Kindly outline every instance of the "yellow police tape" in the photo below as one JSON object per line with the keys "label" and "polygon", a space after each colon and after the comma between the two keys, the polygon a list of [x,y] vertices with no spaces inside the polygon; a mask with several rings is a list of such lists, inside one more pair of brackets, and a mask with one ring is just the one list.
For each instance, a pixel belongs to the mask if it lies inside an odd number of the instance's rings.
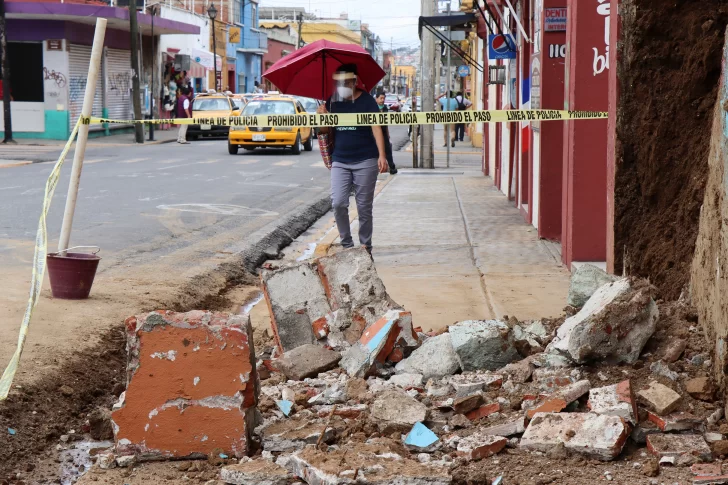
{"label": "yellow police tape", "polygon": [[29,325],[33,310],[39,299],[45,275],[47,247],[47,237],[46,218],[54,191],[60,176],[60,171],[81,123],[80,118],[74,128],[71,135],[50,174],[46,183],[42,209],[37,229],[34,254],[32,275],[29,298],[24,316],[22,321],[16,350],[0,379],[0,401],[5,400],[9,393],[11,385],[15,376],[28,332]]}
{"label": "yellow police tape", "polygon": [[325,114],[265,115],[218,117],[203,117],[172,119],[132,120],[118,120],[94,117],[81,117],[75,126],[69,139],[47,179],[42,209],[37,231],[29,300],[21,325],[17,348],[9,364],[0,378],[0,401],[7,399],[22,354],[33,310],[39,299],[46,267],[47,243],[46,217],[54,191],[60,175],[60,171],[81,124],[94,124],[107,123],[130,124],[138,123],[153,124],[194,124],[239,127],[325,127],[348,126],[378,126],[474,123],[569,120],[604,119],[608,118],[608,113],[591,111],[525,110],[487,110],[475,111],[460,111],[396,113]]}
{"label": "yellow police tape", "polygon": [[231,116],[225,117],[203,117],[168,119],[134,120],[118,120],[94,117],[82,118],[84,124],[114,123],[129,124],[135,123],[162,124],[191,124],[225,126],[245,128],[246,127],[325,127],[348,126],[385,126],[410,125],[476,123],[567,120],[605,119],[609,116],[607,112],[585,111],[531,110],[486,110],[476,111],[467,110],[459,111],[421,112],[399,113],[392,112],[384,113],[308,114]]}

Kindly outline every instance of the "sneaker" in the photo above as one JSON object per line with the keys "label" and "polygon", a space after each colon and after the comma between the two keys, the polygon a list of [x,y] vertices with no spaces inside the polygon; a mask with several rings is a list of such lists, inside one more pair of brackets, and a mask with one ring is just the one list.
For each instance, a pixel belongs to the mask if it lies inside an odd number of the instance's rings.
{"label": "sneaker", "polygon": [[398,173],[398,172],[397,168],[392,168],[394,169],[390,169],[389,173],[393,175]]}

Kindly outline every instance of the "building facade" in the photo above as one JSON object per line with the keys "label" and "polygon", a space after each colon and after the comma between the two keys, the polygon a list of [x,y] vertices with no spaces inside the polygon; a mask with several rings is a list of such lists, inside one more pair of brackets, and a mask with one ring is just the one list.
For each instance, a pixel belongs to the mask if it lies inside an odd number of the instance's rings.
{"label": "building facade", "polygon": [[[269,69],[274,63],[296,50],[298,43],[298,36],[293,26],[283,23],[272,23],[261,22],[260,29],[268,35],[268,51],[263,57],[263,73]],[[264,89],[268,91],[277,89],[268,80],[264,80]]]}
{"label": "building facade", "polygon": [[[131,81],[132,74],[129,29],[129,11],[125,8],[100,5],[79,4],[55,2],[7,2],[6,6],[8,43],[7,48],[10,66],[11,84],[3,89],[12,96],[11,109],[14,137],[60,139],[67,139],[80,116],[86,86],[96,18],[103,17],[108,20],[100,73],[98,78],[92,114],[96,116],[124,119],[132,118]],[[199,36],[200,27],[189,23],[154,17],[154,35],[151,34],[152,15],[138,13],[138,19],[141,36],[140,79],[142,86],[142,105],[147,113],[151,112],[150,79],[160,40],[167,35]],[[117,129],[129,128],[124,126],[92,125],[92,136],[108,134]],[[0,129],[5,129],[1,120]]]}
{"label": "building facade", "polygon": [[236,67],[236,75],[234,92],[241,93],[254,92],[255,82],[262,83],[263,63],[263,57],[268,51],[268,37],[259,27],[259,6],[257,0],[247,0],[243,3],[236,2],[240,7],[240,21],[235,24],[240,30],[240,34],[238,42],[228,42],[228,57],[235,57]]}

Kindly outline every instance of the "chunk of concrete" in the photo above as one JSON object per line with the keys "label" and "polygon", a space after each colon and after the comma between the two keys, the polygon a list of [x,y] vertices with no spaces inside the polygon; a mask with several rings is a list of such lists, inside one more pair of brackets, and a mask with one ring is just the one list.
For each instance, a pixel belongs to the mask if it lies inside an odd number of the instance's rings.
{"label": "chunk of concrete", "polygon": [[408,430],[418,422],[422,422],[426,420],[427,416],[427,407],[415,399],[400,391],[388,391],[379,395],[372,404],[370,410],[371,417],[376,421],[380,428],[390,427]]}
{"label": "chunk of concrete", "polygon": [[261,280],[264,294],[269,308],[271,319],[271,324],[276,342],[281,352],[289,351],[303,345],[316,343],[313,325],[315,321],[326,316],[331,310],[324,287],[319,277],[316,264],[308,261],[273,271],[264,270],[261,275]]}
{"label": "chunk of concrete", "polygon": [[650,410],[660,415],[665,415],[670,413],[676,409],[680,403],[681,397],[678,393],[666,386],[657,382],[651,382],[648,387],[639,391],[638,396],[639,400]]}
{"label": "chunk of concrete", "polygon": [[505,437],[495,436],[484,434],[481,430],[459,440],[457,446],[457,455],[468,461],[474,461],[489,457],[498,453],[505,448],[508,441]]}
{"label": "chunk of concrete", "polygon": [[515,346],[511,330],[504,322],[496,320],[480,321],[471,320],[461,322],[450,327],[448,331],[454,349],[463,372],[478,370],[497,370],[520,358]]}
{"label": "chunk of concrete", "polygon": [[635,397],[632,391],[631,383],[628,379],[617,384],[598,388],[591,389],[589,393],[589,400],[587,404],[590,410],[595,413],[605,415],[618,416],[634,426],[638,421],[638,414]]}
{"label": "chunk of concrete", "polygon": [[341,358],[341,354],[323,347],[313,344],[305,344],[287,352],[274,362],[275,367],[289,379],[299,381],[309,377],[316,377],[319,373],[327,371],[336,367]]}
{"label": "chunk of concrete", "polygon": [[597,290],[606,284],[616,281],[618,277],[608,274],[603,270],[593,265],[584,263],[579,265],[572,275],[567,300],[567,304],[576,308],[582,308],[586,303]]}
{"label": "chunk of concrete", "polygon": [[377,273],[372,259],[364,247],[348,249],[317,260],[319,274],[330,303],[333,310],[347,308],[352,311],[352,318],[358,316],[364,319],[366,326],[372,325],[384,314],[390,310],[402,308],[390,298],[383,283]]}
{"label": "chunk of concrete", "polygon": [[424,380],[422,374],[410,374],[407,373],[395,375],[390,378],[389,383],[399,387],[406,388],[424,388]]}
{"label": "chunk of concrete", "polygon": [[577,400],[590,391],[591,385],[588,380],[582,380],[563,387],[545,398],[539,400],[534,406],[527,410],[527,416],[529,419],[538,413],[557,413],[565,409],[571,403]]}
{"label": "chunk of concrete", "polygon": [[393,484],[410,485],[448,485],[453,482],[447,466],[438,466],[409,459],[398,454],[395,449],[383,444],[375,443],[353,443],[335,450],[321,451],[309,447],[293,455],[290,462],[290,469],[293,474],[300,477],[310,485],[389,485]]}
{"label": "chunk of concrete", "polygon": [[666,432],[679,431],[700,430],[704,427],[703,420],[695,416],[690,413],[684,412],[673,413],[666,416],[660,416],[650,411],[647,412],[649,422],[654,423],[662,431]]}
{"label": "chunk of concrete", "polygon": [[328,443],[332,442],[345,428],[345,423],[340,417],[334,416],[331,420],[325,419],[314,420],[309,417],[297,416],[293,418],[268,422],[259,429],[259,433],[262,439],[263,450],[271,452],[284,452],[288,453],[303,449],[306,445],[316,444],[323,432],[323,442]]}
{"label": "chunk of concrete", "polygon": [[503,375],[487,372],[459,374],[450,376],[447,380],[454,390],[456,394],[456,398],[466,397],[479,392],[500,389],[503,383]]}
{"label": "chunk of concrete", "polygon": [[486,435],[508,437],[524,433],[526,428],[526,417],[520,417],[513,421],[489,427],[483,428],[479,431]]}
{"label": "chunk of concrete", "polygon": [[612,460],[619,455],[629,435],[629,426],[621,417],[601,415],[590,413],[537,413],[530,423],[521,440],[520,447],[527,450],[546,452],[562,443],[567,450],[601,460],[606,461]]}
{"label": "chunk of concrete", "polygon": [[436,379],[451,375],[458,371],[460,365],[448,334],[442,334],[437,336],[428,338],[418,349],[414,350],[410,356],[397,364],[395,368],[398,374],[421,374],[426,381],[432,378]]}
{"label": "chunk of concrete", "polygon": [[138,455],[147,459],[180,458],[209,454],[213,449],[220,449],[230,456],[242,457],[248,453],[255,424],[259,389],[251,324],[248,316],[198,311],[183,313],[160,311],[129,318],[125,321],[129,356],[127,371],[128,385],[122,402],[112,414],[117,454],[121,456]]}
{"label": "chunk of concrete", "polygon": [[612,283],[607,284],[598,289],[579,312],[565,321],[559,328],[554,339],[546,349],[547,353],[561,355],[579,363],[585,363],[591,360],[597,360],[612,363],[633,363],[637,361],[644,346],[655,330],[659,312],[657,306],[651,296],[653,289],[646,281],[624,278]]}
{"label": "chunk of concrete", "polygon": [[710,401],[714,400],[715,390],[712,380],[708,377],[696,377],[685,382],[685,388],[687,393],[694,398],[704,401]]}
{"label": "chunk of concrete", "polygon": [[365,377],[373,371],[376,363],[383,364],[391,353],[397,348],[411,350],[419,345],[419,339],[413,330],[411,313],[398,310],[390,310],[372,325],[365,330],[358,341],[344,353],[340,366],[352,377]]}
{"label": "chunk of concrete", "polygon": [[654,455],[660,458],[665,457],[671,457],[678,458],[683,455],[691,455],[703,461],[708,461],[712,460],[712,453],[709,446],[701,435],[661,434],[651,434],[647,436],[647,446],[649,451]]}
{"label": "chunk of concrete", "polygon": [[220,478],[226,483],[236,485],[287,485],[291,476],[289,472],[284,468],[267,460],[260,459],[237,464],[229,465],[222,467],[220,474]]}

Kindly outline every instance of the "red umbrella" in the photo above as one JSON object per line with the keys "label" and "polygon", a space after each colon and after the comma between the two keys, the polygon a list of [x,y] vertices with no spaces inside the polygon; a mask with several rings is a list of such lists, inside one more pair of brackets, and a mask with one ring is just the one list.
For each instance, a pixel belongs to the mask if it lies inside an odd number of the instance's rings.
{"label": "red umbrella", "polygon": [[364,48],[355,44],[343,44],[320,39],[284,57],[271,66],[263,75],[283,93],[319,99],[327,99],[333,92],[335,88],[335,82],[332,78],[334,72],[343,64],[355,64],[358,69],[359,87],[367,91],[372,90],[385,75],[384,71]]}

